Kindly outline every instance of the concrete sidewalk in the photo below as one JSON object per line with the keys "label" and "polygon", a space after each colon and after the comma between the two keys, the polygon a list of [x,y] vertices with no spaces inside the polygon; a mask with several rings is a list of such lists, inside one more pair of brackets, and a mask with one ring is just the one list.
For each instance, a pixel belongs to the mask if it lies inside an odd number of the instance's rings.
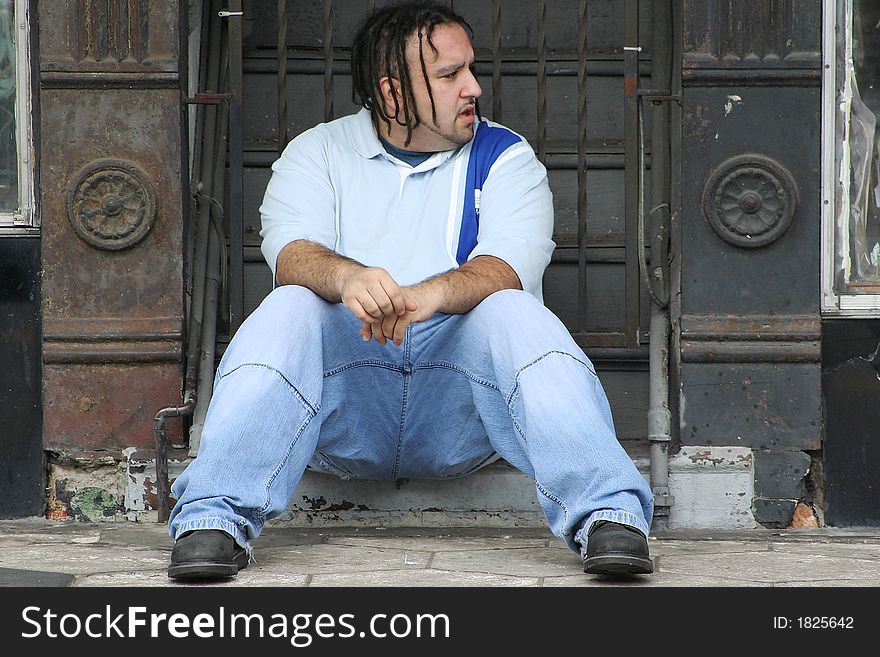
{"label": "concrete sidewalk", "polygon": [[[379,586],[384,587],[579,587],[604,586],[673,587],[880,587],[880,529],[690,530],[661,530],[651,536],[650,546],[655,565],[655,574],[622,581],[583,574],[578,556],[545,530],[529,528],[504,529],[450,528],[302,528],[268,527],[254,545],[256,562],[231,580],[190,586],[287,587]],[[0,586],[107,587],[132,586],[138,587],[183,586],[165,576],[172,545],[164,525],[129,523],[82,523],[31,518],[0,521]]]}

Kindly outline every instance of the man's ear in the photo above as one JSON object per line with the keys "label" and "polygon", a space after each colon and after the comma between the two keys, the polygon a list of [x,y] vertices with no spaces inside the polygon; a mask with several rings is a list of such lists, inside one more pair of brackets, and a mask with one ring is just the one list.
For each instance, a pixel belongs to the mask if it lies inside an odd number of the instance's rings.
{"label": "man's ear", "polygon": [[402,107],[403,101],[401,93],[400,82],[393,78],[386,76],[379,79],[379,88],[382,95],[382,99],[387,115],[391,117],[395,117],[397,113],[395,106],[395,99],[396,97],[398,109]]}

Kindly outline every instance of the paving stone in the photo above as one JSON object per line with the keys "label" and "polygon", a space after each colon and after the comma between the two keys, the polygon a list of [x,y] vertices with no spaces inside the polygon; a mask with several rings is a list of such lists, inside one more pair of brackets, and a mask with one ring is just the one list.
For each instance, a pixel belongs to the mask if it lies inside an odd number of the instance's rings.
{"label": "paving stone", "polygon": [[92,531],[94,532],[76,533],[20,533],[12,534],[0,537],[0,546],[5,547],[11,547],[20,545],[75,544],[83,544],[96,543],[101,540],[101,535],[100,531]]}
{"label": "paving stone", "polygon": [[100,542],[109,545],[131,545],[161,549],[166,549],[170,551],[173,546],[173,541],[168,533],[167,527],[163,524],[136,524],[132,523],[128,525],[124,524],[107,528],[102,528],[100,535]]}
{"label": "paving stone", "polygon": [[257,563],[268,568],[272,571],[283,568],[291,573],[309,574],[328,573],[339,571],[351,572],[382,571],[401,569],[424,568],[428,563],[430,553],[416,551],[342,545],[323,544],[322,545],[291,547],[280,547],[263,550],[255,549],[255,556]]}
{"label": "paving stone", "polygon": [[579,576],[548,577],[543,580],[543,587],[667,587],[672,586],[679,587],[771,587],[770,583],[750,582],[746,580],[726,579],[710,576],[694,576],[665,573],[662,569],[650,575],[638,576],[631,579],[619,579],[583,574]]}
{"label": "paving stone", "polygon": [[662,567],[671,574],[731,579],[745,579],[750,581],[774,583],[789,582],[810,582],[833,579],[876,579],[880,570],[880,560],[856,559],[849,557],[833,557],[808,553],[785,553],[771,550],[770,552],[728,553],[715,555],[699,554],[668,556],[662,558]]}
{"label": "paving stone", "polygon": [[85,574],[143,569],[160,568],[167,566],[169,555],[155,550],[118,546],[102,546],[98,544],[53,544],[49,545],[23,545],[13,550],[3,549],[0,553],[0,567],[7,568],[32,569],[50,572],[59,572],[75,574]]}
{"label": "paving stone", "polygon": [[726,554],[744,552],[770,551],[769,545],[758,542],[733,541],[662,541],[649,539],[649,548],[651,557],[667,555],[696,554]]}
{"label": "paving stone", "polygon": [[251,565],[235,577],[219,581],[203,582],[178,582],[169,578],[165,569],[154,571],[134,571],[89,575],[77,578],[74,586],[81,587],[274,587],[305,587],[309,579],[308,575],[287,573],[284,568],[258,567]]}
{"label": "paving stone", "polygon": [[414,550],[427,552],[440,551],[446,552],[472,550],[492,550],[514,548],[542,548],[547,546],[548,541],[541,539],[517,539],[505,534],[494,538],[475,538],[442,536],[430,538],[408,538],[386,537],[360,538],[349,537],[331,538],[328,542],[335,544],[357,546],[369,546],[387,549]]}
{"label": "paving stone", "polygon": [[465,571],[531,577],[544,577],[566,575],[575,572],[582,567],[580,557],[571,550],[560,550],[541,548],[511,548],[505,549],[452,552],[436,552],[430,567],[454,571]]}
{"label": "paving stone", "polygon": [[796,554],[809,554],[824,555],[830,557],[849,557],[859,559],[876,559],[880,569],[880,544],[862,544],[831,542],[813,542],[809,544],[781,542],[773,542],[770,547],[775,551]]}
{"label": "paving stone", "polygon": [[785,582],[774,583],[773,587],[831,587],[840,588],[844,587],[855,588],[864,588],[862,587],[875,588],[880,586],[880,576],[868,579],[837,579],[809,581]]}
{"label": "paving stone", "polygon": [[74,575],[66,573],[60,573],[18,569],[0,568],[0,587],[65,587],[70,585],[74,579]]}
{"label": "paving stone", "polygon": [[315,587],[366,587],[379,586],[402,587],[535,587],[539,585],[540,579],[533,577],[519,577],[473,572],[465,572],[430,569],[422,570],[400,570],[377,572],[347,573],[339,573],[315,575],[312,580],[310,586]]}

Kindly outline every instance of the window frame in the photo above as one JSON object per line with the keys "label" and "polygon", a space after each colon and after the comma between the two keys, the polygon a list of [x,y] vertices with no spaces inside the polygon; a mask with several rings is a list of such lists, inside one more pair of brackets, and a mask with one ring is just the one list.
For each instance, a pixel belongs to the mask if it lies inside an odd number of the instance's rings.
{"label": "window frame", "polygon": [[15,65],[16,91],[15,109],[16,113],[16,134],[18,154],[18,210],[13,212],[0,211],[0,235],[15,234],[31,234],[38,226],[34,181],[36,156],[32,123],[34,119],[32,99],[30,35],[31,19],[30,0],[12,0],[15,14],[16,61]]}
{"label": "window frame", "polygon": [[[841,162],[837,162],[837,68],[838,63],[837,40],[838,30],[843,30],[845,50],[851,54],[853,42],[853,0],[824,0],[823,5],[822,126],[821,242],[821,315],[831,317],[876,317],[880,312],[880,294],[871,294],[835,291],[834,286],[838,221],[846,221],[849,228],[849,214],[848,203],[844,214],[836,215],[837,190],[836,182],[841,172],[846,170],[849,182],[850,169],[848,132],[844,137]],[[841,26],[838,21],[838,8],[840,3],[845,3],[844,22]]]}

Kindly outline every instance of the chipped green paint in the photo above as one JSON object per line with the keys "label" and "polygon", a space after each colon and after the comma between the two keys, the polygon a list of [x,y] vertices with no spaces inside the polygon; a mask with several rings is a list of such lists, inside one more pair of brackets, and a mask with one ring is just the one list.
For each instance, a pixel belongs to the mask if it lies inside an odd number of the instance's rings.
{"label": "chipped green paint", "polygon": [[77,520],[89,522],[96,522],[109,517],[114,517],[121,509],[115,495],[102,488],[88,487],[77,492],[70,500],[69,504],[70,512]]}

